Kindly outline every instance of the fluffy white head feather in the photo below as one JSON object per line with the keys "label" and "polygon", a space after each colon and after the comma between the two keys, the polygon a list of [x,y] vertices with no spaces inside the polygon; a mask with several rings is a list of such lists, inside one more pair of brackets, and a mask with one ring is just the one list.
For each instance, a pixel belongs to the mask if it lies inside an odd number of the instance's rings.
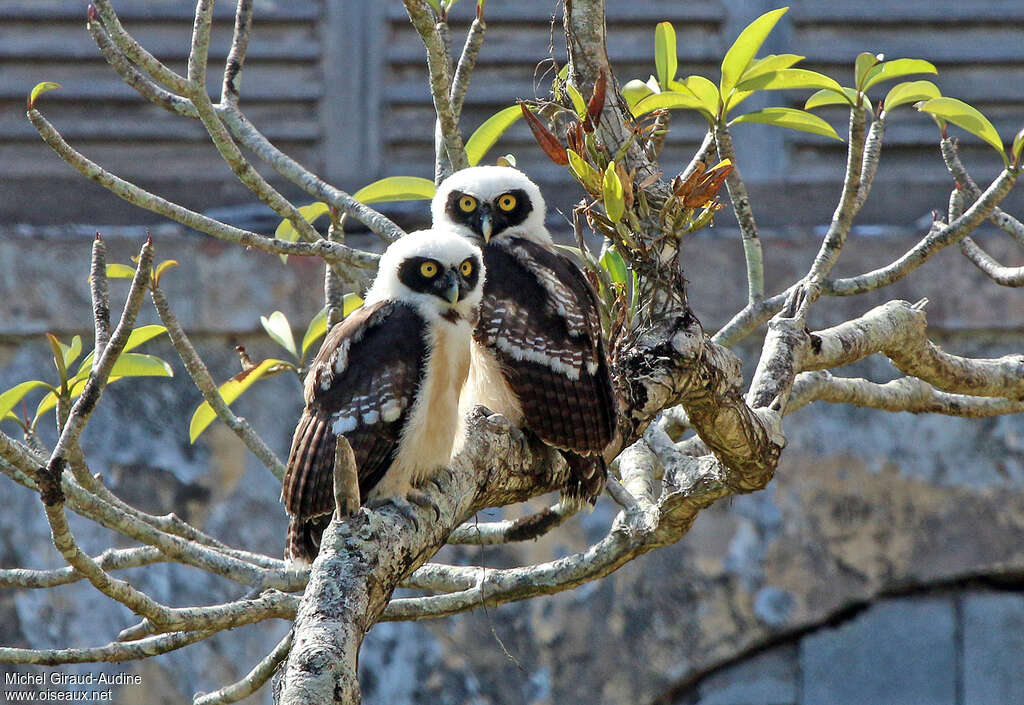
{"label": "fluffy white head feather", "polygon": [[[432,229],[411,232],[390,245],[380,258],[377,276],[365,297],[365,304],[371,304],[381,301],[401,301],[414,304],[426,316],[442,315],[451,310],[468,319],[481,301],[485,274],[482,253],[476,245],[455,233],[439,229]],[[413,290],[399,278],[402,263],[414,258],[428,258],[440,263],[442,271],[451,270],[458,273],[462,264],[468,259],[473,259],[473,265],[477,272],[474,285],[465,292],[457,302],[452,303],[437,294]]]}
{"label": "fluffy white head feather", "polygon": [[494,233],[493,237],[500,237],[502,232],[534,241],[548,248],[552,247],[552,239],[545,225],[546,204],[538,186],[521,171],[512,167],[496,166],[477,166],[455,172],[440,184],[432,201],[431,211],[434,225],[453,230],[466,237],[480,239],[480,235],[467,225],[453,220],[448,211],[450,197],[453,191],[472,196],[481,204],[494,204],[500,196],[515,190],[525,191],[530,203],[530,210],[520,222],[505,229]]}

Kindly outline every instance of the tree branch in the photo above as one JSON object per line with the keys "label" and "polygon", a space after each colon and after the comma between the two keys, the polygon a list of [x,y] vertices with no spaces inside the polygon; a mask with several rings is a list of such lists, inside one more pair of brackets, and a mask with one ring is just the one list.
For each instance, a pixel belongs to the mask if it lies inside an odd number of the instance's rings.
{"label": "tree branch", "polygon": [[184,647],[210,637],[214,633],[197,631],[195,632],[179,632],[156,636],[129,643],[115,642],[100,647],[38,650],[6,647],[0,647],[0,662],[14,664],[57,665],[77,663],[111,662],[116,663],[147,658]]}
{"label": "tree branch", "polygon": [[814,281],[828,276],[840,254],[844,245],[858,207],[861,178],[865,157],[864,148],[866,109],[855,106],[851,108],[849,123],[847,163],[841,196],[819,251],[808,273],[808,279]]}
{"label": "tree branch", "polygon": [[905,377],[882,384],[858,378],[836,378],[827,371],[803,372],[797,377],[788,411],[793,411],[815,401],[847,404],[892,412],[931,413],[962,417],[980,418],[1024,412],[1024,402],[1003,398],[991,398],[941,392],[919,378]]}
{"label": "tree branch", "polygon": [[995,359],[970,359],[946,353],[928,340],[923,302],[913,305],[904,301],[891,301],[854,320],[811,334],[811,344],[803,363],[803,370],[823,370],[851,363],[878,352],[884,353],[902,373],[919,378],[943,391],[985,397],[1002,397],[1018,399],[1024,396],[1024,355],[1010,355]]}
{"label": "tree branch", "polygon": [[733,168],[726,178],[726,185],[741,233],[747,270],[748,294],[748,305],[755,305],[764,298],[764,268],[762,248],[748,193],[739,171],[737,160],[728,128],[724,125],[717,125],[712,129],[719,160],[729,159],[733,163]]}
{"label": "tree branch", "polygon": [[447,49],[429,6],[422,0],[403,0],[406,10],[426,49],[429,79],[435,110],[448,159],[454,172],[467,167],[468,163],[461,134],[458,125],[458,113],[454,110],[451,98],[452,84],[449,56]]}
{"label": "tree branch", "polygon": [[896,261],[886,266],[852,278],[822,281],[822,292],[830,295],[845,296],[858,294],[877,289],[897,281],[932,257],[936,253],[947,246],[958,242],[976,229],[978,225],[990,215],[995,207],[1011,190],[1019,174],[1019,169],[1010,167],[1003,171],[979,199],[960,217],[953,222],[930,233]]}
{"label": "tree branch", "polygon": [[196,386],[219,419],[225,423],[243,442],[247,447],[279,481],[283,481],[285,473],[285,466],[245,419],[236,416],[221,396],[217,385],[175,316],[162,290],[157,286],[152,286],[151,295],[155,307],[181,360]]}
{"label": "tree branch", "polygon": [[217,705],[236,702],[245,698],[258,690],[271,678],[288,655],[293,641],[293,630],[289,632],[266,657],[257,664],[242,680],[211,693],[205,694],[198,694],[193,700],[193,705]]}

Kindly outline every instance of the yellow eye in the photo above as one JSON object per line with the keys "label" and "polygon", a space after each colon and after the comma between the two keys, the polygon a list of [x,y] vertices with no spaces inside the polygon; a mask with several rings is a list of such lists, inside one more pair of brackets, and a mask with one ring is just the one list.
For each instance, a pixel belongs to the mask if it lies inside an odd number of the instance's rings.
{"label": "yellow eye", "polygon": [[423,277],[432,278],[436,276],[438,272],[438,266],[434,262],[428,261],[421,264],[420,272]]}
{"label": "yellow eye", "polygon": [[498,200],[498,205],[500,209],[507,212],[513,210],[517,204],[517,199],[512,194],[503,194]]}
{"label": "yellow eye", "polygon": [[473,265],[472,261],[467,259],[461,264],[460,269],[463,276],[470,276],[473,271]]}
{"label": "yellow eye", "polygon": [[476,209],[477,205],[476,199],[468,195],[464,195],[458,199],[458,205],[461,210],[466,213],[471,213]]}

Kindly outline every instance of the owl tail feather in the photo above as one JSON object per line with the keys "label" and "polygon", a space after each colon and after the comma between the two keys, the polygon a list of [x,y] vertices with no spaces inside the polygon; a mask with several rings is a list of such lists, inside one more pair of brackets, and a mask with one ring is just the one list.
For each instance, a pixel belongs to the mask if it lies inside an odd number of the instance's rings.
{"label": "owl tail feather", "polygon": [[568,482],[562,489],[561,505],[574,510],[585,508],[591,509],[604,489],[607,476],[607,469],[603,457],[599,455],[583,455],[567,450],[561,451],[570,469]]}
{"label": "owl tail feather", "polygon": [[307,566],[311,564],[318,554],[322,535],[330,523],[331,515],[327,514],[309,519],[301,519],[297,517],[290,517],[287,538],[285,557],[288,562],[303,566]]}

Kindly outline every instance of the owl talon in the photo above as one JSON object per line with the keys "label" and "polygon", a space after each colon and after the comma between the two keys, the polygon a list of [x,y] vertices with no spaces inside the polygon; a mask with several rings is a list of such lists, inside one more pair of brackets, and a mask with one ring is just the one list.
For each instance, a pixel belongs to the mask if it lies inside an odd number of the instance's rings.
{"label": "owl talon", "polygon": [[426,492],[413,488],[407,494],[407,500],[421,507],[430,507],[434,512],[435,516],[435,520],[439,520],[441,516],[440,508]]}
{"label": "owl talon", "polygon": [[399,514],[413,524],[414,528],[418,531],[420,527],[415,513],[415,509],[407,499],[400,497],[384,497],[374,499],[367,502],[364,506],[374,510],[380,509],[382,507],[389,504],[395,507]]}

